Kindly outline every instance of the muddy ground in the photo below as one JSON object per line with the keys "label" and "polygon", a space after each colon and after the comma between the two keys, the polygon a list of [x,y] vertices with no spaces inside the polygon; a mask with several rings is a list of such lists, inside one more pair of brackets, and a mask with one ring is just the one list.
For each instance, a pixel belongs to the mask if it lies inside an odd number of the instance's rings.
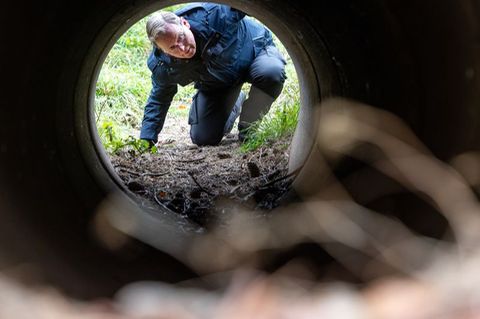
{"label": "muddy ground", "polygon": [[216,208],[215,203],[219,198],[228,199],[260,214],[268,214],[269,210],[278,206],[285,193],[289,190],[292,178],[287,172],[291,137],[286,137],[251,152],[241,152],[236,130],[224,138],[218,146],[199,147],[191,143],[188,132],[189,128],[185,121],[173,120],[166,123],[158,144],[158,154],[145,153],[140,155],[125,149],[111,156],[111,161],[117,173],[131,191],[155,206],[169,209],[204,227],[217,222],[222,211]]}

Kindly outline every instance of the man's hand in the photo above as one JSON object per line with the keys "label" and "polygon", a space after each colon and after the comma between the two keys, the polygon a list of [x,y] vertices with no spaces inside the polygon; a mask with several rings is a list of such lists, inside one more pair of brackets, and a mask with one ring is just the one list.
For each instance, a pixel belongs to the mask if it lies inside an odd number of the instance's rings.
{"label": "man's hand", "polygon": [[145,148],[149,150],[150,150],[157,145],[154,144],[156,144],[153,140],[141,139],[142,145],[143,147],[143,144]]}

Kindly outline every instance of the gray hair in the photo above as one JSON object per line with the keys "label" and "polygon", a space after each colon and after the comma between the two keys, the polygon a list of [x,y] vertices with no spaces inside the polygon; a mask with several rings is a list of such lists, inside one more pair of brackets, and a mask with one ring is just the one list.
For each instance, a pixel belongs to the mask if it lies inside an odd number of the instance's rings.
{"label": "gray hair", "polygon": [[152,44],[155,45],[155,40],[162,36],[164,36],[167,32],[166,25],[168,24],[181,25],[180,17],[175,14],[171,12],[165,11],[160,11],[153,14],[148,20],[146,25],[146,29],[147,35]]}

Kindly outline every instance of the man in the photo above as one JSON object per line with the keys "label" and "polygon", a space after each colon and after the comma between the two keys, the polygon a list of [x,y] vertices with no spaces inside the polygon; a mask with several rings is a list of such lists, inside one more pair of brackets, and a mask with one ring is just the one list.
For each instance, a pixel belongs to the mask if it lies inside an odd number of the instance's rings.
{"label": "man", "polygon": [[[271,105],[281,92],[285,78],[285,61],[274,44],[269,30],[243,13],[228,6],[210,3],[194,3],[183,8],[174,13],[161,11],[152,15],[149,19],[146,27],[148,36],[154,47],[148,59],[148,66],[152,73],[152,89],[145,108],[140,137],[152,145],[156,143],[172,100],[177,91],[177,84],[184,86],[194,81],[197,92],[193,98],[189,116],[190,134],[193,143],[200,145],[217,145],[231,129],[237,117],[240,116],[238,127],[239,131],[239,139],[243,140],[250,125],[267,113]],[[242,85],[246,82],[252,83],[247,100],[241,89]]]}

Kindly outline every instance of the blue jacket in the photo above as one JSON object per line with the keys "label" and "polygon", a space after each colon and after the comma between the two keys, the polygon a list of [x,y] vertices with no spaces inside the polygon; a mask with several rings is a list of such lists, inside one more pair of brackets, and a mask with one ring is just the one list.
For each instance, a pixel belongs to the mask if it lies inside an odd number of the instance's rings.
{"label": "blue jacket", "polygon": [[176,14],[185,18],[190,24],[197,46],[196,55],[190,59],[177,59],[166,54],[157,48],[153,49],[147,61],[148,66],[152,73],[152,89],[145,108],[140,138],[157,141],[157,137],[163,127],[164,121],[172,100],[177,91],[177,83],[183,86],[195,82],[195,88],[201,90],[217,90],[223,87],[230,87],[244,82],[250,65],[261,50],[273,43],[270,31],[261,24],[248,17],[242,12],[224,5],[209,3],[193,3],[177,11]]}

